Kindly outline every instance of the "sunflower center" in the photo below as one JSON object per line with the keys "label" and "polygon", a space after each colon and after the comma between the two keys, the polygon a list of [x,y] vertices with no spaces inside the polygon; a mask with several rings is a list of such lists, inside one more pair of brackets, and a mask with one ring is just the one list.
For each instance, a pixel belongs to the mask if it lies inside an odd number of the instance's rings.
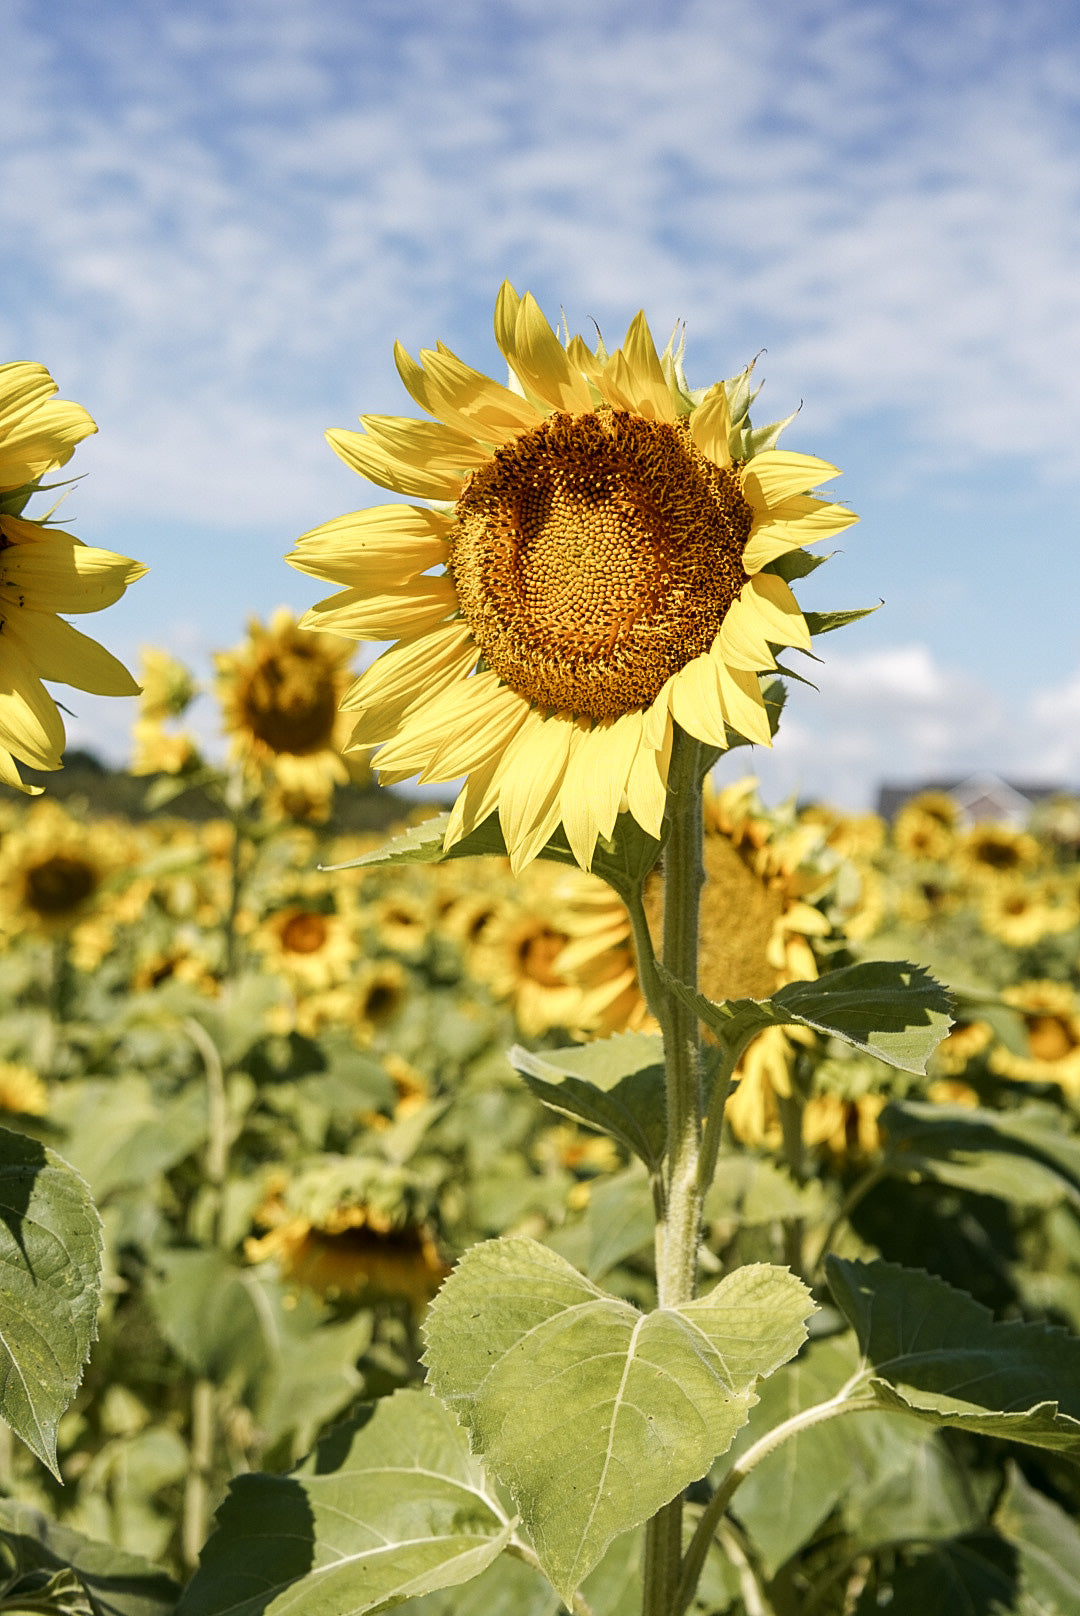
{"label": "sunflower center", "polygon": [[253,734],[274,752],[303,755],[322,750],[331,744],[337,705],[333,674],[317,651],[298,647],[284,651],[276,649],[258,660],[240,692],[240,707]]}
{"label": "sunflower center", "polygon": [[1063,1019],[1053,1016],[1041,1016],[1029,1021],[1028,1030],[1031,1053],[1037,1059],[1047,1061],[1060,1060],[1072,1053],[1077,1044],[1068,1025]]}
{"label": "sunflower center", "polygon": [[41,916],[51,918],[63,917],[76,908],[93,892],[97,884],[97,875],[92,866],[80,859],[60,854],[56,854],[27,870],[25,878],[25,898],[28,906]]}
{"label": "sunflower center", "polygon": [[555,966],[557,959],[566,946],[568,938],[563,934],[545,927],[523,938],[517,948],[518,965],[522,975],[545,987],[560,987],[565,985],[565,979],[557,973]]}
{"label": "sunflower center", "polygon": [[577,416],[555,413],[539,428],[502,447],[471,479],[459,501],[450,568],[464,617],[489,668],[538,707],[600,718],[614,717],[651,703],[667,679],[709,648],[748,577],[741,562],[753,518],[737,475],[712,463],[698,450],[685,423],[658,423],[625,411],[604,408]]}
{"label": "sunflower center", "polygon": [[328,928],[325,916],[317,912],[295,912],[282,926],[280,935],[283,948],[288,952],[305,955],[317,952],[327,940]]}

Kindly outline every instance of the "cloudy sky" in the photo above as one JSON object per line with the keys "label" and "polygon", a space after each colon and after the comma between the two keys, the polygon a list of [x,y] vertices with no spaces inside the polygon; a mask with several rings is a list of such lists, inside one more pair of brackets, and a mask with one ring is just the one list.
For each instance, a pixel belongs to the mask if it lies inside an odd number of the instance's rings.
{"label": "cloudy sky", "polygon": [[[872,619],[823,642],[818,692],[798,686],[774,753],[759,766],[769,796],[797,787],[856,806],[872,801],[879,781],[992,769],[1011,777],[1080,783],[1080,34],[1070,7],[1036,0],[784,0],[755,8],[732,0],[328,0],[0,1],[5,90],[0,98],[0,357],[41,360],[98,421],[101,433],[79,450],[64,519],[82,538],[140,557],[152,571],[96,629],[122,656],[161,643],[206,671],[211,650],[236,643],[249,613],[309,604],[319,589],[280,561],[298,532],[382,497],[336,461],[321,434],[366,412],[413,413],[392,366],[394,336],[413,351],[442,338],[472,363],[498,371],[490,311],[504,276],[579,329],[596,320],[611,344],[642,305],[659,339],[684,318],[692,383],[732,374],[761,349],[762,419],[801,409],[784,442],[844,467],[841,493],[863,517],[802,596],[813,607],[885,603]],[[122,756],[127,707],[76,696],[71,739]]]}

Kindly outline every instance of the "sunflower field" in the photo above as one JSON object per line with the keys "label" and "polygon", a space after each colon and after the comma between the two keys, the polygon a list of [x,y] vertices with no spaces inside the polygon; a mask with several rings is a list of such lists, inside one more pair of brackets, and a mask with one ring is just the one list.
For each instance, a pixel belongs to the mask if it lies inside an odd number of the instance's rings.
{"label": "sunflower field", "polygon": [[[440,347],[398,365],[429,422],[376,416],[330,442],[355,469],[410,501],[339,517],[299,539],[291,560],[341,590],[297,620],[284,608],[217,657],[213,691],[229,755],[210,758],[187,724],[197,678],[163,650],[144,651],[138,681],[66,617],[109,606],[143,569],[67,535],[32,503],[94,425],[38,365],[0,365],[0,1249],[0,1609],[80,1616],[323,1616],[381,1610],[519,1616],[849,1616],[1076,1612],[1080,1587],[1080,802],[1048,798],[1024,827],[968,821],[947,794],[913,796],[890,823],[815,803],[765,804],[741,747],[781,742],[786,655],[864,614],[801,612],[791,587],[821,560],[805,550],[855,518],[812,492],[837,468],[775,447],[782,426],[750,428],[751,373],[693,392],[677,346],[657,353],[642,315],[613,354],[552,331],[532,300],[504,286],[495,315],[511,385],[495,384]],[[103,811],[99,792],[55,790],[64,726],[42,680],[136,699],[125,814]],[[415,777],[450,787],[445,806],[408,797]],[[353,640],[391,647],[358,673]]]}

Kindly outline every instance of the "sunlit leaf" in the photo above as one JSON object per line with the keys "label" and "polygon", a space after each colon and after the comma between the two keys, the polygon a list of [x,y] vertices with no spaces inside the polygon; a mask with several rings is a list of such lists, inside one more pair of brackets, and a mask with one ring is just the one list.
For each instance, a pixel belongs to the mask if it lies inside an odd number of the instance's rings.
{"label": "sunlit leaf", "polygon": [[717,1454],[726,1450],[755,1399],[754,1384],[798,1350],[813,1303],[805,1286],[785,1270],[764,1265],[744,1266],[694,1302],[645,1314],[601,1290],[548,1248],[521,1238],[486,1242],[469,1250],[434,1302],[426,1324],[427,1358],[432,1386],[468,1427],[474,1444],[515,1498],[544,1569],[563,1598],[568,1600],[615,1536],[645,1521],[689,1483],[703,1476]]}
{"label": "sunlit leaf", "polygon": [[423,1392],[409,1390],[364,1408],[353,1421],[332,1431],[290,1476],[244,1474],[233,1480],[197,1570],[178,1607],[177,1616],[256,1616],[262,1612],[309,1616],[375,1611],[408,1597],[459,1584],[481,1573],[505,1547],[511,1528],[485,1484],[482,1468],[469,1453],[465,1434],[440,1402]]}
{"label": "sunlit leaf", "polygon": [[528,1087],[549,1108],[618,1139],[651,1169],[656,1169],[663,1157],[666,1141],[666,1115],[663,1046],[660,1036],[625,1033],[568,1048],[535,1052],[514,1045],[507,1054],[512,1065],[522,1074]]}
{"label": "sunlit leaf", "polygon": [[26,1136],[0,1128],[0,1415],[39,1459],[57,1475],[56,1425],[77,1390],[97,1331],[97,1310],[101,1296],[102,1225],[85,1182],[60,1156]]}

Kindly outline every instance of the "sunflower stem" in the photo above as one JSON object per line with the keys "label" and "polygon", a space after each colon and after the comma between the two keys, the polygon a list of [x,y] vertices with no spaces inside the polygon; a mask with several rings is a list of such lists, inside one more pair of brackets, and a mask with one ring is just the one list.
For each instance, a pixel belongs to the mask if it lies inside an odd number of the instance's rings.
{"label": "sunflower stem", "polygon": [[[659,978],[641,903],[631,915],[642,983],[652,1010],[660,1024],[664,1042],[667,1115],[666,1196],[657,1241],[657,1285],[659,1306],[673,1308],[694,1298],[702,1201],[699,1177],[702,1101],[701,1041],[698,1017]],[[697,984],[699,908],[704,872],[702,845],[702,746],[676,728],[668,782],[669,837],[665,853],[663,961],[667,973],[694,989]],[[662,1508],[646,1527],[643,1616],[671,1616],[681,1571],[682,1496]]]}

